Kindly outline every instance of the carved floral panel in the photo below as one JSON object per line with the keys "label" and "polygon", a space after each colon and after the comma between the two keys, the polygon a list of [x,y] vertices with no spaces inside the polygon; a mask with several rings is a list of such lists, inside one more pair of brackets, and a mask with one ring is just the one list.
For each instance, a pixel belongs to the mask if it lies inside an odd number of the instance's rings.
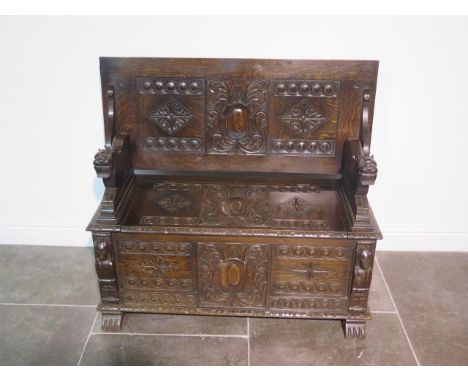
{"label": "carved floral panel", "polygon": [[214,154],[264,154],[266,151],[268,127],[268,82],[260,80],[209,80],[207,84],[207,152]]}
{"label": "carved floral panel", "polygon": [[199,220],[201,225],[222,226],[268,226],[269,210],[267,188],[263,186],[244,186],[208,185],[203,199],[202,200]]}
{"label": "carved floral panel", "polygon": [[198,248],[198,284],[200,307],[265,307],[268,288],[269,246],[263,245],[212,243],[199,243]]}

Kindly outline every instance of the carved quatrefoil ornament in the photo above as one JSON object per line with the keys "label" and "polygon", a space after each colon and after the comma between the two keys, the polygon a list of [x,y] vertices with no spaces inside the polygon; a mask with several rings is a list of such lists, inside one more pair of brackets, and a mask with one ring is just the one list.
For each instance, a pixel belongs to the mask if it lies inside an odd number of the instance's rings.
{"label": "carved quatrefoil ornament", "polygon": [[171,135],[175,135],[191,122],[195,117],[194,113],[173,98],[170,98],[169,100],[162,103],[152,110],[148,116],[148,118],[167,133]]}
{"label": "carved quatrefoil ornament", "polygon": [[316,108],[309,100],[304,99],[280,116],[280,120],[290,133],[294,135],[304,136],[313,130],[326,123],[329,120],[324,116]]}

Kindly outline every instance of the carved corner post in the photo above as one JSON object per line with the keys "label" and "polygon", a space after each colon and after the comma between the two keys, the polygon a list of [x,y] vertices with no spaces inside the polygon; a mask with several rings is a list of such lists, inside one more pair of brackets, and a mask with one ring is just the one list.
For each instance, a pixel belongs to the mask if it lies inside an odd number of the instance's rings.
{"label": "carved corner post", "polygon": [[370,215],[370,211],[367,196],[369,186],[374,184],[376,179],[378,170],[376,162],[370,152],[369,104],[371,97],[368,89],[364,89],[363,94],[360,135],[360,139],[350,139],[345,142],[343,157],[343,181],[344,191],[348,198],[352,212],[351,221],[352,231],[362,231],[373,230],[374,226]]}
{"label": "carved corner post", "polygon": [[[349,317],[345,322],[345,334],[346,338],[365,338],[365,327],[366,321],[361,318],[357,318],[368,314],[368,300],[373,268],[376,243],[375,241],[358,241],[356,248],[352,285],[350,294],[349,305]],[[352,317],[356,315],[356,320]]]}
{"label": "carved corner post", "polygon": [[129,138],[127,133],[115,133],[115,127],[114,92],[113,87],[109,87],[107,93],[107,117],[105,120],[105,148],[98,151],[95,156],[93,163],[98,177],[102,178],[105,186],[105,190],[100,207],[100,214],[97,218],[97,223],[119,224],[124,216],[134,188],[134,178],[131,166],[129,145],[130,147]]}
{"label": "carved corner post", "polygon": [[[119,302],[119,291],[115,253],[110,233],[94,233],[93,235],[95,258],[95,264],[99,285],[101,298],[101,302],[104,307],[114,305],[118,306]],[[117,331],[120,329],[122,312],[102,308],[102,330],[109,331]]]}

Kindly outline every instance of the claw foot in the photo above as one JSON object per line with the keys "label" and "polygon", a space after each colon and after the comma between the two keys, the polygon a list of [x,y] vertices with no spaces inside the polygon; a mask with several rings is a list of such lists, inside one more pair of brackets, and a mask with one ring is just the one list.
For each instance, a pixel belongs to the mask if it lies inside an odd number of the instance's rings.
{"label": "claw foot", "polygon": [[120,313],[102,313],[101,329],[104,331],[109,332],[119,332],[121,327],[121,325],[122,313],[118,312]]}
{"label": "claw foot", "polygon": [[366,321],[364,320],[345,320],[345,336],[348,340],[349,338],[354,339],[361,339],[365,338],[366,332],[365,333]]}

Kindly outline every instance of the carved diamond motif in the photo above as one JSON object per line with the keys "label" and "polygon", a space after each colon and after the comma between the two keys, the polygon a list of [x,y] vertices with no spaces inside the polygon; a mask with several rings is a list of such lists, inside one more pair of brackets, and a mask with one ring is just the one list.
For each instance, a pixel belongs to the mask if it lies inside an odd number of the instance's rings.
{"label": "carved diamond motif", "polygon": [[162,129],[169,134],[174,135],[180,131],[190,122],[194,119],[195,115],[186,107],[173,98],[169,98],[169,100],[162,103],[152,110],[148,116],[149,119]]}
{"label": "carved diamond motif", "polygon": [[308,100],[304,99],[295,105],[290,109],[281,115],[280,119],[283,124],[288,130],[291,133],[295,135],[304,136],[313,130],[324,124],[328,119],[320,113],[312,103]]}
{"label": "carved diamond motif", "polygon": [[159,201],[158,204],[162,209],[168,212],[176,212],[188,207],[191,205],[191,202],[178,193],[175,194],[164,198]]}

